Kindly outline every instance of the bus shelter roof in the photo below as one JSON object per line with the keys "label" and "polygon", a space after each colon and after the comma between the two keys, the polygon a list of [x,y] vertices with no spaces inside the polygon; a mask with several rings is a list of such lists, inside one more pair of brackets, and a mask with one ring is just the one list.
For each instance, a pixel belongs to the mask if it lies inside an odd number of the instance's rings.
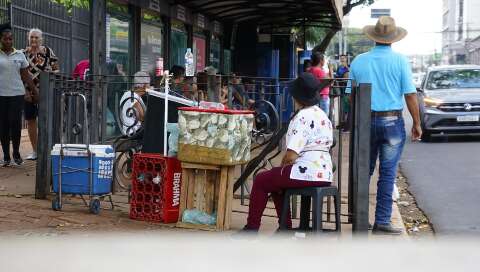
{"label": "bus shelter roof", "polygon": [[340,29],[343,15],[343,0],[279,0],[275,1],[267,0],[229,0],[225,1],[221,0],[176,0],[175,3],[183,5],[190,8],[196,12],[204,14],[214,19],[225,22],[238,23],[254,23],[260,26],[280,27],[291,26],[315,26]]}

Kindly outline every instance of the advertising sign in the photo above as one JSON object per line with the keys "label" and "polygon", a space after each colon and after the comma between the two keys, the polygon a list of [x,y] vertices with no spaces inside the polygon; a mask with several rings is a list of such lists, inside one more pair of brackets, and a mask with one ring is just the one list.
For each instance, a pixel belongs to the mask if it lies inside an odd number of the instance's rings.
{"label": "advertising sign", "polygon": [[206,63],[206,40],[203,38],[198,37],[194,37],[193,40],[193,46],[194,54],[196,61],[196,71],[199,72],[204,70]]}
{"label": "advertising sign", "polygon": [[162,48],[163,44],[162,39],[162,31],[161,27],[143,23],[141,26],[141,70],[149,72],[155,68],[155,62],[158,58],[162,57]]}

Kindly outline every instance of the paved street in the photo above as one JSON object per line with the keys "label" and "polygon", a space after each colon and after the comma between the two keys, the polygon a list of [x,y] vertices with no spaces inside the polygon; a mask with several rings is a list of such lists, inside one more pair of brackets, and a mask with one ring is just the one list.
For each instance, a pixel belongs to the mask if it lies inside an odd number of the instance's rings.
{"label": "paved street", "polygon": [[[478,171],[480,163],[480,137],[438,138],[431,143],[407,143],[402,160],[401,167],[410,185],[410,189],[414,195],[420,207],[430,219],[437,235],[480,234],[480,172]],[[411,128],[411,120],[407,119],[406,126],[408,135]]]}

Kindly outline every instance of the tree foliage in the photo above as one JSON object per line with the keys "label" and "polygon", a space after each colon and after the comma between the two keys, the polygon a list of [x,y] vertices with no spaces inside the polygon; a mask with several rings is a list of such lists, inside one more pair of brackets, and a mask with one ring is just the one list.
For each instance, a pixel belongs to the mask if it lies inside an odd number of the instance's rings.
{"label": "tree foliage", "polygon": [[[311,47],[316,44],[314,50],[319,50],[321,43],[326,45],[330,43],[333,38],[334,40],[334,34],[339,30],[331,29],[327,29],[319,27],[309,27],[304,30],[298,32],[301,39],[303,40],[303,32],[305,32],[305,39],[308,46]],[[373,4],[376,0],[345,0],[343,8],[343,15],[345,16],[349,14],[353,8],[363,5],[367,6]],[[325,42],[325,38],[328,39]]]}
{"label": "tree foliage", "polygon": [[53,2],[63,5],[68,9],[66,10],[70,10],[74,7],[76,7],[88,9],[90,0],[50,0]]}

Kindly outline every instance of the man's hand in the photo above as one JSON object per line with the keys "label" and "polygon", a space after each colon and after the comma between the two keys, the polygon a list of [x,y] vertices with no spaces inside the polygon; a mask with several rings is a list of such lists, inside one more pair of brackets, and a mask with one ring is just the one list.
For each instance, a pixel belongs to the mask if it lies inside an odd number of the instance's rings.
{"label": "man's hand", "polygon": [[420,124],[414,124],[412,127],[411,135],[412,141],[417,141],[421,140],[422,132],[423,134]]}
{"label": "man's hand", "polygon": [[420,118],[419,109],[418,98],[416,93],[411,93],[413,94],[406,94],[405,97],[406,103],[413,120],[412,135],[411,134],[412,141],[416,141],[420,140],[422,135],[422,131],[420,123]]}

